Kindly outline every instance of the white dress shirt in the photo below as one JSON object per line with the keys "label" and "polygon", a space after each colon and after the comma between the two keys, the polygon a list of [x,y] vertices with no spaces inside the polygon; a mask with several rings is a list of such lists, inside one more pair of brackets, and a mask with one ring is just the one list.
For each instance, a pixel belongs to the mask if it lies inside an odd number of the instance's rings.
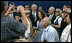
{"label": "white dress shirt", "polygon": [[54,27],[53,28],[50,24],[46,29],[43,30],[43,33],[41,37],[41,40],[46,40],[46,42],[59,42],[59,37],[57,32]]}
{"label": "white dress shirt", "polygon": [[36,20],[36,10],[34,13],[32,10],[32,15],[35,15],[35,22]]}
{"label": "white dress shirt", "polygon": [[48,16],[50,17],[48,18],[52,19],[54,14]]}
{"label": "white dress shirt", "polygon": [[65,41],[71,42],[71,35],[70,34],[71,24],[69,24],[69,26],[68,24],[64,30],[63,30],[60,41],[63,42],[67,42]]}
{"label": "white dress shirt", "polygon": [[[54,25],[57,20],[58,19],[58,24],[61,24],[62,18],[61,17],[59,18],[59,16],[58,17],[56,17],[56,19],[54,20]],[[58,18],[59,18],[59,19]]]}

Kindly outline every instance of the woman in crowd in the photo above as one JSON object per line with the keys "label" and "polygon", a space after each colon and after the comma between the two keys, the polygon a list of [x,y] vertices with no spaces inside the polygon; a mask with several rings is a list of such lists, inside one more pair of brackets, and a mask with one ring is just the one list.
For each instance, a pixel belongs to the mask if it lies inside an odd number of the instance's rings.
{"label": "woman in crowd", "polygon": [[63,19],[61,23],[61,34],[64,29],[68,24],[66,21],[66,18],[69,12],[70,14],[71,10],[72,9],[68,8],[67,9],[63,11]]}
{"label": "woman in crowd", "polygon": [[66,18],[66,21],[68,24],[63,31],[61,37],[60,41],[63,42],[71,42],[71,14],[69,13]]}
{"label": "woman in crowd", "polygon": [[53,28],[54,26],[57,31],[59,35],[59,39],[60,37],[60,33],[61,35],[60,31],[62,18],[61,16],[60,9],[58,7],[55,12],[56,16],[56,19],[54,20],[54,24],[52,24]]}
{"label": "woman in crowd", "polygon": [[40,42],[42,31],[43,29],[42,20],[45,16],[45,12],[43,11],[38,11],[37,18],[37,32],[35,36],[32,41],[33,42]]}
{"label": "woman in crowd", "polygon": [[45,16],[45,12],[43,11],[38,11],[37,18],[37,29],[42,20]]}
{"label": "woman in crowd", "polygon": [[63,30],[68,24],[66,21],[66,18],[68,14],[66,9],[65,11],[64,9],[63,14],[63,19],[61,23],[61,35]]}
{"label": "woman in crowd", "polygon": [[32,32],[32,23],[30,19],[30,11],[29,10],[25,10],[26,15],[28,24],[28,27],[25,33],[26,40],[27,38],[29,40],[30,37]]}

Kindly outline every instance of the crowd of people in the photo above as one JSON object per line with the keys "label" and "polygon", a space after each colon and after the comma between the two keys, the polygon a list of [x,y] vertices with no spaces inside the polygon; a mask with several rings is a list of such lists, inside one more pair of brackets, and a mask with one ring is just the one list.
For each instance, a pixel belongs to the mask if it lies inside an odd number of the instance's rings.
{"label": "crowd of people", "polygon": [[70,6],[66,5],[63,6],[63,9],[57,8],[55,10],[55,6],[54,8],[53,6],[48,9],[48,13],[45,13],[41,6],[39,7],[38,8],[38,12],[37,9],[37,5],[35,4],[30,5],[32,6],[27,5],[23,6],[19,5],[20,6],[15,7],[15,4],[13,2],[9,4],[9,9],[7,6],[2,0],[1,2],[1,42],[71,42],[71,10]]}

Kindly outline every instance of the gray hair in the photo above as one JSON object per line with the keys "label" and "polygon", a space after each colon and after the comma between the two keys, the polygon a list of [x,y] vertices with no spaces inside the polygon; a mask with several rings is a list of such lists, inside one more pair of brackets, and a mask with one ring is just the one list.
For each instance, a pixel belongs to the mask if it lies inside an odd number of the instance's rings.
{"label": "gray hair", "polygon": [[37,5],[36,4],[32,4],[31,8],[33,6],[35,6],[37,9]]}
{"label": "gray hair", "polygon": [[55,10],[55,7],[51,7],[48,9],[52,9]]}
{"label": "gray hair", "polygon": [[50,25],[51,23],[51,19],[50,19],[47,17],[45,17],[45,22]]}

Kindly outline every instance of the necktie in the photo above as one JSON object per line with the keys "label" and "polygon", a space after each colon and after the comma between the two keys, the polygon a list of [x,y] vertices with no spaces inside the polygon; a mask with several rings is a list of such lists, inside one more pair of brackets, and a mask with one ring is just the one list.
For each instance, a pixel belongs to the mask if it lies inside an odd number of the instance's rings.
{"label": "necktie", "polygon": [[33,17],[35,21],[35,16],[33,12]]}

